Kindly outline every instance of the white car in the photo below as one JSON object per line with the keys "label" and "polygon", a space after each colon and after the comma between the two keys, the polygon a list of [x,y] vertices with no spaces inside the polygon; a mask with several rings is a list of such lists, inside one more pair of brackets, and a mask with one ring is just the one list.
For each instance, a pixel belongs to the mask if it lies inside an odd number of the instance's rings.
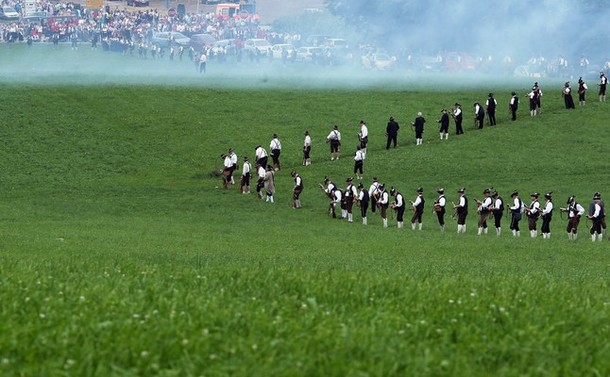
{"label": "white car", "polygon": [[3,6],[1,7],[0,8],[0,19],[9,20],[18,20],[19,18],[19,14],[13,7],[9,6]]}
{"label": "white car", "polygon": [[295,49],[293,45],[291,44],[274,44],[271,49],[273,58],[276,59],[282,59],[283,57],[283,52],[284,50],[288,53],[287,57],[290,58],[292,55]]}
{"label": "white car", "polygon": [[244,44],[244,52],[248,53],[259,54],[265,56],[271,55],[271,51],[272,45],[265,39],[247,39]]}
{"label": "white car", "polygon": [[321,47],[308,46],[306,47],[301,47],[297,50],[296,55],[296,60],[302,62],[312,62],[316,63],[323,57],[324,51]]}

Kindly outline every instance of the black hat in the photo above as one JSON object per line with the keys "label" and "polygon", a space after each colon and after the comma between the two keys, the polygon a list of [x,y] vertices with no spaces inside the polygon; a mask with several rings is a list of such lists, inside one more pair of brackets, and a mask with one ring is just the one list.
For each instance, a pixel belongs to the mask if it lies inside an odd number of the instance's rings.
{"label": "black hat", "polygon": [[567,87],[570,85],[569,82],[570,81],[566,82],[564,86]]}
{"label": "black hat", "polygon": [[512,91],[514,92],[511,92],[511,95],[514,95],[512,96],[516,95],[516,92]]}
{"label": "black hat", "polygon": [[533,197],[538,198],[540,194],[537,192],[533,192],[535,193],[531,193],[530,196]]}
{"label": "black hat", "polygon": [[395,194],[397,192],[395,188],[393,187],[391,187],[390,192],[390,194]]}
{"label": "black hat", "polygon": [[593,200],[601,200],[601,196],[599,192],[596,192],[593,197]]}
{"label": "black hat", "polygon": [[273,138],[277,138],[278,137],[277,134],[274,133],[273,136]]}
{"label": "black hat", "polygon": [[309,135],[309,132],[307,131],[306,130],[304,134],[306,135]]}
{"label": "black hat", "polygon": [[568,197],[566,204],[568,204],[572,203],[575,199],[575,195],[571,195],[573,196]]}
{"label": "black hat", "polygon": [[290,174],[290,175],[294,177],[297,173],[295,170],[292,170]]}
{"label": "black hat", "polygon": [[553,199],[552,198],[552,192],[549,192],[545,194],[544,197],[549,200]]}
{"label": "black hat", "polygon": [[391,121],[395,121],[394,120],[393,116],[390,116],[389,120]]}
{"label": "black hat", "polygon": [[337,130],[338,128],[338,126],[336,125],[334,125],[334,129]]}
{"label": "black hat", "polygon": [[372,180],[373,182],[377,182],[378,180],[378,178],[377,177],[373,177]]}
{"label": "black hat", "polygon": [[346,180],[346,182],[352,182],[353,180],[353,178],[352,177],[348,177]]}
{"label": "black hat", "polygon": [[422,187],[418,187],[416,191],[419,193],[423,193],[423,188]]}
{"label": "black hat", "polygon": [[515,196],[518,196],[519,194],[517,190],[515,190],[511,193],[510,197],[511,195],[511,198]]}
{"label": "black hat", "polygon": [[385,184],[383,183],[381,183],[378,188],[380,189],[384,189],[385,188]]}
{"label": "black hat", "polygon": [[465,192],[465,188],[461,188],[456,192],[460,193],[464,193]]}
{"label": "black hat", "polygon": [[442,194],[444,193],[444,188],[439,188],[437,191],[437,193]]}
{"label": "black hat", "polygon": [[492,191],[491,196],[494,197],[494,198],[499,196],[499,193],[496,191]]}
{"label": "black hat", "polygon": [[257,145],[255,148],[255,150],[261,147],[261,145]]}
{"label": "black hat", "polygon": [[220,154],[220,158],[225,158],[226,156],[226,154],[222,153]]}
{"label": "black hat", "polygon": [[359,189],[365,188],[363,187],[365,186],[361,183],[359,183],[357,187]]}
{"label": "black hat", "polygon": [[493,93],[489,93],[488,97],[489,95],[489,97],[493,97]]}
{"label": "black hat", "polygon": [[484,189],[483,194],[490,194],[491,192],[489,188],[485,188],[487,189]]}
{"label": "black hat", "polygon": [[244,156],[243,159],[244,161],[248,161],[248,157]]}
{"label": "black hat", "polygon": [[453,105],[456,106],[462,106],[457,102]]}

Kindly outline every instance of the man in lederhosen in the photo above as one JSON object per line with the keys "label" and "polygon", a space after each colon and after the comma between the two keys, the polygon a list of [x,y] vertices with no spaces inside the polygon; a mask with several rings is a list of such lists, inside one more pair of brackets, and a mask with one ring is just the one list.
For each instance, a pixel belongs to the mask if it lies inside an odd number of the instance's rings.
{"label": "man in lederhosen", "polygon": [[303,189],[303,183],[302,179],[299,174],[295,171],[294,170],[290,173],[294,180],[293,195],[293,208],[297,209],[302,207],[301,206],[300,199],[300,195]]}
{"label": "man in lederhosen", "polygon": [[468,214],[468,200],[465,194],[465,188],[458,189],[459,199],[459,203],[453,206],[456,212],[457,218],[457,232],[458,234],[466,232],[466,218]]}
{"label": "man in lederhosen", "polygon": [[494,219],[494,223],[496,231],[497,236],[501,236],[501,219],[503,215],[504,210],[504,206],[503,199],[497,191],[493,191],[491,197],[492,195],[492,212]]}
{"label": "man in lederhosen", "polygon": [[259,145],[255,147],[255,163],[263,167],[264,169],[267,165],[268,157],[266,150],[260,145]]}
{"label": "man in lederhosen", "polygon": [[397,123],[393,117],[390,117],[386,128],[386,134],[387,138],[386,149],[387,151],[389,149],[391,144],[393,143],[393,147],[396,148],[398,131],[400,128],[398,123]]}
{"label": "man in lederhosen", "polygon": [[345,190],[344,195],[345,210],[347,215],[347,219],[349,223],[353,223],[353,214],[352,212],[353,208],[353,204],[358,194],[356,188],[353,184],[353,178],[349,177],[346,181],[347,186]]}
{"label": "man in lederhosen", "polygon": [[528,218],[528,228],[530,232],[531,237],[534,238],[537,236],[537,221],[540,215],[540,204],[538,201],[539,193],[535,192],[530,195],[531,201],[530,206],[524,210],[526,210],[526,214]]}
{"label": "man in lederhosen", "polygon": [[368,137],[368,129],[364,120],[360,120],[360,130],[359,134],[360,146],[362,151],[365,156],[367,151]]}
{"label": "man in lederhosen", "polygon": [[497,125],[496,124],[496,118],[495,114],[496,112],[497,102],[495,98],[493,97],[493,93],[489,93],[488,98],[486,101],[486,105],[487,113],[490,125],[491,126]]}
{"label": "man in lederhosen", "polygon": [[363,225],[367,225],[367,212],[369,204],[369,199],[370,199],[368,191],[361,182],[358,185],[359,195],[357,200],[359,204],[361,213],[362,223]]}
{"label": "man in lederhosen", "polygon": [[456,126],[456,135],[459,135],[464,133],[462,125],[463,117],[461,106],[460,104],[456,102],[454,106],[454,109],[452,115],[454,119]]}
{"label": "man in lederhosen", "polygon": [[341,134],[336,124],[333,129],[327,137],[327,142],[330,146],[330,156],[331,161],[336,159],[338,160],[340,156]]}
{"label": "man in lederhosen", "polygon": [[279,139],[277,134],[273,134],[273,137],[270,143],[270,149],[273,163],[273,167],[275,171],[279,171],[281,168],[280,160],[281,148],[281,143]]}
{"label": "man in lederhosen", "polygon": [[521,219],[524,208],[522,200],[520,199],[518,191],[514,190],[511,194],[511,198],[513,199],[513,204],[509,208],[511,211],[511,221],[510,228],[512,232],[513,236],[518,237],[520,236],[520,232],[519,223]]}
{"label": "man in lederhosen", "polygon": [[390,193],[394,198],[394,202],[392,203],[392,207],[396,212],[397,228],[403,228],[403,219],[405,210],[405,206],[404,199],[403,195],[394,188],[392,186]]}
{"label": "man in lederhosen", "polygon": [[250,194],[250,182],[252,171],[252,167],[248,159],[248,157],[244,157],[243,159],[243,163],[241,179],[240,185],[242,194]]}
{"label": "man in lederhosen", "polygon": [[493,202],[491,197],[491,193],[490,189],[486,188],[483,192],[484,197],[483,200],[479,200],[475,199],[478,206],[477,210],[479,214],[478,227],[478,235],[481,235],[483,233],[487,234],[488,232],[487,220],[491,212]]}
{"label": "man in lederhosen", "polygon": [[417,195],[416,200],[411,202],[414,213],[411,219],[412,230],[415,230],[417,223],[420,231],[423,227],[422,218],[424,210],[424,206],[425,202],[423,194],[423,188],[419,187],[416,191]]}
{"label": "man in lederhosen", "polygon": [[566,208],[560,208],[561,212],[568,212],[568,222],[566,230],[568,234],[568,240],[576,240],[578,233],[578,228],[580,220],[585,211],[584,207],[577,202],[574,195],[571,195],[566,202],[567,206]]}
{"label": "man in lederhosen", "polygon": [[440,134],[440,140],[447,139],[448,139],[449,117],[447,109],[442,109],[441,112],[441,118],[436,122],[440,123],[439,136]]}
{"label": "man in lederhosen", "polygon": [[544,195],[546,202],[544,207],[541,212],[542,223],[541,230],[542,235],[544,240],[550,238],[551,232],[550,227],[550,223],[552,219],[553,204],[552,201],[552,193],[549,192]]}
{"label": "man in lederhosen", "polygon": [[308,131],[305,131],[304,141],[303,150],[303,166],[307,166],[311,164],[311,160],[310,156],[311,150],[311,138]]}
{"label": "man in lederhosen", "polygon": [[382,218],[383,223],[383,227],[386,228],[388,227],[387,213],[387,209],[389,204],[389,195],[387,191],[385,189],[385,185],[380,183],[379,188],[379,197],[377,201],[377,204],[380,209],[380,213]]}
{"label": "man in lederhosen", "polygon": [[515,91],[514,93],[514,90],[511,94],[511,98],[509,104],[509,110],[511,114],[511,120],[514,121],[518,118],[516,116],[518,108],[519,100],[519,99]]}
{"label": "man in lederhosen", "polygon": [[596,192],[593,197],[593,201],[589,208],[589,212],[588,217],[593,223],[590,231],[593,243],[596,239],[596,235],[599,241],[603,241],[602,224],[602,220],[605,216],[603,204],[602,206],[601,201],[601,195]]}
{"label": "man in lederhosen", "polygon": [[438,220],[441,232],[445,232],[445,221],[444,217],[446,212],[446,199],[444,195],[444,188],[440,188],[436,191],[439,195],[434,204],[434,212],[436,213]]}
{"label": "man in lederhosen", "polygon": [[377,202],[379,198],[380,193],[379,188],[380,185],[377,177],[373,177],[373,179],[372,183],[369,188],[368,192],[370,201],[371,201],[371,210],[374,214],[376,212]]}

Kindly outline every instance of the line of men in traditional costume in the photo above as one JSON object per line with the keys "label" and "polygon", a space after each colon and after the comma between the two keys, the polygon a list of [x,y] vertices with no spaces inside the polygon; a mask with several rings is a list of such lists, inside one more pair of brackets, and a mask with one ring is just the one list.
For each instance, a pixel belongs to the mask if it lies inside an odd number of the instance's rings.
{"label": "line of men in traditional costume", "polygon": [[[477,236],[488,234],[488,221],[493,220],[496,234],[500,236],[502,232],[502,218],[506,211],[510,216],[510,229],[514,237],[520,237],[520,222],[525,216],[531,238],[538,237],[538,223],[541,219],[540,231],[543,239],[549,239],[551,235],[551,223],[555,209],[551,192],[544,194],[545,203],[539,203],[540,194],[536,192],[530,194],[530,203],[526,206],[517,190],[511,193],[511,201],[505,205],[503,198],[492,188],[485,188],[482,193],[483,197],[479,200],[475,198],[477,217]],[[388,208],[395,211],[397,228],[403,228],[405,210],[408,205],[402,193],[393,187],[388,188],[375,177],[368,189],[361,183],[355,186],[351,177],[346,180],[346,188],[342,191],[330,178],[326,177],[320,187],[329,198],[328,214],[334,218],[347,219],[348,223],[353,223],[353,212],[354,204],[360,207],[362,224],[367,225],[367,214],[369,207],[373,213],[379,212],[384,229],[388,227]],[[601,241],[606,228],[604,206],[600,193],[596,192],[590,205],[587,217],[592,223],[590,230],[592,241]],[[576,201],[576,197],[572,195],[568,199],[565,207],[559,209],[560,213],[568,213],[568,221],[566,231],[570,240],[576,240],[581,217],[586,213],[584,207]],[[453,218],[457,220],[457,234],[466,233],[466,222],[469,212],[469,203],[465,188],[457,190],[458,198],[457,203],[452,202]],[[412,230],[422,230],[425,201],[423,188],[418,187],[414,201],[409,201],[412,210],[411,225]],[[438,195],[433,205],[433,212],[437,217],[441,232],[445,231],[445,217],[448,205],[444,187],[437,190]],[[339,208],[341,212],[340,218],[338,214]]]}

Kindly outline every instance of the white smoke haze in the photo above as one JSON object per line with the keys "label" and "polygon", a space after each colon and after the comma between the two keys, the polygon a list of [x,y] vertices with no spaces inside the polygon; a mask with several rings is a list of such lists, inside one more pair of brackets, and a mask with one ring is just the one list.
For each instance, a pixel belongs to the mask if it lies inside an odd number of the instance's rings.
{"label": "white smoke haze", "polygon": [[[454,1],[436,0],[417,2],[417,11],[408,21],[394,15],[393,8],[398,0],[378,0],[376,7],[383,10],[377,14],[363,13],[374,27],[359,29],[356,17],[348,20],[344,28],[346,35],[336,35],[337,26],[330,36],[349,39],[354,56],[349,63],[331,66],[308,63],[284,63],[280,60],[263,59],[257,63],[244,58],[241,63],[233,62],[219,63],[211,58],[206,74],[197,74],[195,64],[185,58],[181,61],[143,59],[114,52],[91,51],[88,43],[81,43],[78,51],[71,51],[68,44],[54,49],[50,43],[28,47],[0,44],[1,81],[46,84],[60,84],[177,85],[240,88],[351,88],[366,87],[444,90],[459,88],[479,87],[483,85],[527,87],[534,81],[563,82],[583,74],[574,68],[554,77],[514,76],[514,67],[525,64],[532,57],[545,57],[546,64],[563,55],[572,67],[577,67],[581,55],[587,56],[592,66],[599,70],[607,60],[610,46],[606,28],[610,6],[604,0],[482,2],[473,0]],[[451,52],[464,52],[479,59],[493,61],[493,69],[465,71],[426,70],[409,66],[406,62],[409,56],[444,57]],[[394,69],[387,71],[368,70],[363,68],[357,46],[364,43],[372,45],[372,49],[386,52],[397,60]],[[504,69],[502,62],[509,56],[514,64],[508,69]],[[413,3],[405,0],[405,4],[413,7]],[[391,8],[383,9],[384,2]]]}

